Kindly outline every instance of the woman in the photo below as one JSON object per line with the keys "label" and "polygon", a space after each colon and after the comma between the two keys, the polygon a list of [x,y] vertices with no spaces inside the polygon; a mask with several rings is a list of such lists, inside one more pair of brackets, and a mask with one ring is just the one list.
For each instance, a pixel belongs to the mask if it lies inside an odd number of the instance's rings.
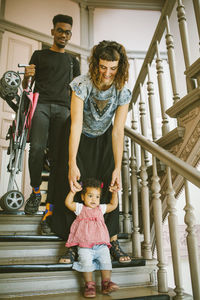
{"label": "woman", "polygon": [[[128,111],[129,103],[131,99],[131,92],[124,86],[128,79],[128,72],[129,64],[125,49],[121,44],[113,41],[103,41],[93,47],[89,62],[89,74],[79,76],[70,83],[72,89],[71,112],[71,125],[69,121],[66,127],[69,135],[70,133],[69,141],[66,140],[60,155],[60,162],[58,166],[56,190],[55,197],[56,203],[52,218],[52,230],[58,235],[67,239],[69,234],[70,227],[74,219],[74,214],[64,206],[64,201],[70,189],[74,192],[80,191],[80,185],[79,181],[89,177],[97,178],[102,181],[104,185],[101,203],[109,203],[111,196],[109,190],[109,186],[115,186],[118,192],[120,188],[120,175],[123,150],[124,132],[124,127]],[[112,212],[105,215],[105,220],[110,236],[111,245],[112,245],[110,252],[114,259],[120,262],[130,262],[130,257],[121,250],[117,239],[117,235],[119,231],[119,207]],[[68,253],[61,258],[60,263],[73,263],[75,256],[75,249],[69,248]],[[80,193],[77,193],[75,202],[80,200]],[[114,116],[113,125],[111,124]]]}

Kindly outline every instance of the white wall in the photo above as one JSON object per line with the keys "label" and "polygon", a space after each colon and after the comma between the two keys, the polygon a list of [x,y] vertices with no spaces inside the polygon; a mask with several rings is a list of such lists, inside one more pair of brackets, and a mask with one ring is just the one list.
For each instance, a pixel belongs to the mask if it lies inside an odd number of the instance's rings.
{"label": "white wall", "polygon": [[50,35],[51,33],[51,28],[53,27],[52,22],[52,18],[57,14],[66,14],[72,16],[73,20],[73,25],[71,43],[76,45],[80,45],[80,17],[79,8],[78,4],[73,2],[69,0],[33,0],[35,1],[29,0],[6,0],[5,15],[5,19],[7,20],[34,30]]}
{"label": "white wall", "polygon": [[132,50],[142,50],[146,51],[148,48],[154,31],[160,16],[160,12],[156,11],[126,10],[128,9],[107,9],[97,8],[94,12],[94,44],[95,44],[104,39],[109,40],[114,40],[118,42],[123,44],[127,49]]}
{"label": "white wall", "polygon": [[[110,9],[96,8],[94,11],[94,44],[95,44],[104,39],[110,39],[115,40],[123,44],[128,50],[141,51],[146,51],[148,48],[154,31],[160,16],[160,12],[156,11],[131,10],[123,9]],[[73,33],[71,43],[76,45],[80,45],[80,11],[78,3],[68,0],[33,0],[35,1],[27,0],[6,0],[5,13],[5,19],[7,20],[34,30],[50,35],[50,31],[52,27],[52,20],[53,16],[59,13],[72,15],[74,21],[73,28]],[[191,45],[190,49],[191,53],[191,63],[199,56],[198,46],[198,35],[195,24],[192,1],[190,0],[183,0],[186,10],[186,17],[188,21],[189,37]],[[182,55],[178,55],[181,49],[180,40],[176,38],[179,34],[179,30],[177,22],[177,13],[175,8],[170,19],[170,25],[172,33],[175,37],[174,42],[177,55],[177,65],[183,64]],[[164,50],[164,40],[163,38],[160,50]]]}

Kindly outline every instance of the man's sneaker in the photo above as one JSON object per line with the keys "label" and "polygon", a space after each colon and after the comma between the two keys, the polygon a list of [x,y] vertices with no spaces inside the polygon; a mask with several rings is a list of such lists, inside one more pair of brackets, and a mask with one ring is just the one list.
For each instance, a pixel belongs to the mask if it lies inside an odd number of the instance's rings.
{"label": "man's sneaker", "polygon": [[31,215],[37,213],[37,211],[38,211],[41,200],[41,194],[37,194],[33,192],[32,192],[30,196],[26,202],[25,205],[24,210],[25,214],[27,214]]}
{"label": "man's sneaker", "polygon": [[50,224],[50,217],[47,217],[47,219],[43,221],[43,220],[41,221],[40,226],[41,235],[54,235],[54,234],[51,229]]}
{"label": "man's sneaker", "polygon": [[92,298],[96,297],[96,287],[95,282],[91,281],[85,283],[84,297],[88,298]]}
{"label": "man's sneaker", "polygon": [[109,294],[114,291],[118,290],[119,288],[119,286],[113,282],[109,280],[103,280],[102,283],[102,292],[104,295]]}

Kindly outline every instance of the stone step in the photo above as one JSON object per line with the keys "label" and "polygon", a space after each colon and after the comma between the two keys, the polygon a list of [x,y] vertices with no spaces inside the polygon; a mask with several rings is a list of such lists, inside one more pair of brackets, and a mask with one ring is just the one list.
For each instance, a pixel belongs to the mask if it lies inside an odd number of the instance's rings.
{"label": "stone step", "polygon": [[177,102],[172,106],[166,110],[166,112],[170,117],[175,118],[186,116],[186,114],[189,114],[196,106],[198,109],[199,105],[200,101],[199,102],[200,96],[200,86],[199,86],[192,90]]}
{"label": "stone step", "polygon": [[[13,235],[15,236],[7,235],[0,235],[0,264],[7,265],[25,263],[31,261],[34,263],[44,263],[42,262],[54,263],[58,262],[60,256],[65,253],[65,241],[60,238],[56,236],[43,236],[35,235],[37,236]],[[132,251],[132,244],[130,239],[121,239],[125,235],[120,235],[119,239],[122,249],[131,255]]]}
{"label": "stone step", "polygon": [[[39,235],[39,230],[42,212],[39,212],[33,216],[26,215],[21,211],[13,213],[0,213],[0,299],[5,298],[36,295],[65,293],[78,292],[81,286],[83,286],[82,278],[79,273],[72,270],[71,265],[61,264],[57,264],[59,257],[65,252],[65,241],[56,236],[43,236]],[[142,286],[154,286],[156,282],[156,268],[157,261],[153,260],[134,259],[131,263],[125,265],[117,262],[113,262],[113,274],[112,279],[118,283],[121,287]],[[126,234],[119,234],[119,239],[123,250],[130,254],[132,253],[132,245],[130,235]],[[100,285],[100,272],[95,272],[96,280]]]}
{"label": "stone step", "polygon": [[[158,293],[157,289],[154,287],[149,286],[147,287],[120,287],[120,289],[114,293],[111,294],[106,296],[107,295],[102,295],[99,286],[97,289],[97,294],[95,300],[110,300],[114,299],[119,300],[125,299],[123,300],[169,300],[171,295],[174,295],[173,291],[169,290],[168,294],[160,293]],[[57,294],[48,294],[48,291],[41,295],[35,295],[28,296],[26,293],[23,298],[23,299],[28,300],[68,300],[66,299],[75,300],[85,300],[85,297],[83,295],[83,289],[79,289],[81,290],[78,292],[61,293]],[[5,298],[1,298],[1,300],[9,299],[6,296]],[[187,298],[187,300],[191,300],[193,298]],[[22,299],[17,297],[13,299]],[[186,298],[183,299],[186,300]]]}
{"label": "stone step", "polygon": [[1,211],[0,214],[0,235],[36,235],[40,233],[40,220],[41,222],[43,212],[39,212],[35,215],[25,215],[23,211],[19,211],[14,213],[8,213]]}
{"label": "stone step", "polygon": [[[14,273],[33,272],[37,272],[56,271],[63,271],[68,270],[72,268],[72,264],[68,264],[52,263],[35,263],[34,264],[32,260],[28,262],[30,263],[22,264],[16,264],[0,265],[0,272],[3,273]],[[125,268],[136,267],[142,267],[146,265],[146,260],[144,259],[134,259],[134,260],[128,263],[120,263],[116,261],[112,261],[112,267],[115,268],[122,268],[127,267]]]}
{"label": "stone step", "polygon": [[[10,213],[0,210],[0,235],[29,235],[33,236],[40,235],[40,223],[43,215],[43,211],[36,212],[38,213],[34,215],[26,215],[23,211],[19,211]],[[120,233],[119,236],[127,239],[128,235],[129,234]]]}
{"label": "stone step", "polygon": [[200,58],[198,58],[193,64],[189,66],[185,72],[185,75],[190,78],[197,79],[198,82],[200,82]]}
{"label": "stone step", "polygon": [[185,133],[185,128],[179,126],[170,131],[165,135],[157,140],[156,139],[156,144],[157,144],[161,147],[162,147],[167,150],[168,150],[172,149],[170,148],[181,143],[183,140]]}
{"label": "stone step", "polygon": [[[169,300],[170,296],[166,294],[160,293],[158,293],[156,289],[151,287],[144,287],[146,288],[138,287],[130,287],[128,288],[121,288],[117,291],[116,292],[106,296],[101,294],[101,291],[97,289],[97,294],[95,300],[111,300],[113,299],[120,300]],[[30,297],[26,295],[26,298],[24,297],[25,300],[68,300],[66,299],[75,300],[83,300],[87,299],[83,296],[83,291],[79,291],[81,292],[73,293],[67,293],[48,295],[34,296],[30,296]],[[4,300],[8,298],[6,298],[1,298],[1,300]]]}
{"label": "stone step", "polygon": [[[23,264],[19,265],[0,265],[0,299],[8,297],[21,296],[42,295],[46,293],[51,294],[78,292],[80,288],[80,286],[83,287],[83,282],[81,274],[75,271],[73,271],[70,265],[60,264]],[[145,260],[134,260],[133,262],[125,265],[113,262],[112,280],[117,283],[121,287],[148,286],[155,286],[156,281],[155,278],[155,273],[157,261],[153,260],[143,261]],[[94,273],[96,283],[100,286],[100,272],[98,271]]]}
{"label": "stone step", "polygon": [[45,241],[13,241],[1,242],[0,251],[0,264],[12,264],[30,261],[37,262],[41,262],[45,261],[52,262],[57,262],[60,256],[64,254],[65,250],[65,242],[58,240],[48,239]]}
{"label": "stone step", "polygon": [[[65,253],[65,241],[57,236],[40,236],[40,223],[42,216],[42,212],[38,212],[35,216],[30,215],[26,215],[21,211],[13,213],[9,213],[1,212],[0,215],[0,264],[18,264],[22,262],[25,263],[31,260],[35,263],[40,263],[44,262],[53,263],[58,262],[59,257]],[[132,251],[132,244],[129,235],[121,233],[118,237],[123,250],[131,255]]]}

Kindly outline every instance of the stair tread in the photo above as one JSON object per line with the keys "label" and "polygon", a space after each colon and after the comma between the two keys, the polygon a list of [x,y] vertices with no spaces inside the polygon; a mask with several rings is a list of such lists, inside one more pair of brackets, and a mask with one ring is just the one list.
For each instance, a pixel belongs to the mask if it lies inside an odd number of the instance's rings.
{"label": "stair tread", "polygon": [[[120,287],[120,289],[116,291],[116,292],[106,296],[107,295],[102,295],[100,290],[98,288],[97,290],[97,294],[95,300],[113,300],[111,299],[120,300],[138,300],[136,299],[145,300],[154,300],[152,299],[161,300],[170,299],[168,295],[163,293],[159,293],[156,289],[155,287]],[[64,300],[68,299],[75,300],[85,300],[85,298],[83,295],[82,291],[78,291],[80,292],[63,293],[59,294],[50,294],[36,295],[26,296],[26,300],[58,300]],[[1,298],[2,300],[6,300],[8,298]]]}
{"label": "stair tread", "polygon": [[17,215],[21,216],[23,215],[27,217],[35,217],[43,215],[43,211],[39,211],[35,214],[34,215],[30,215],[24,214],[26,213],[22,210],[15,211],[11,212],[3,211],[5,210],[0,210],[0,215],[2,215],[13,216],[13,215],[17,216]]}
{"label": "stair tread", "polygon": [[[62,241],[65,240],[59,237],[60,236],[52,235],[21,235],[15,234],[13,235],[0,235],[0,240],[1,242],[14,241]],[[119,235],[118,233],[118,238],[121,239],[127,239],[129,238],[128,234],[124,233],[120,233]]]}
{"label": "stair tread", "polygon": [[0,235],[0,240],[1,242],[16,241],[63,241],[63,239],[57,236],[53,235]]}
{"label": "stair tread", "polygon": [[[9,273],[14,272],[12,273],[19,272],[34,272],[41,271],[39,272],[45,271],[43,272],[50,271],[62,271],[71,270],[72,268],[72,264],[51,263],[45,263],[39,264],[36,262],[34,263],[24,264],[0,265],[0,273]],[[145,259],[135,259],[128,263],[120,263],[116,261],[112,261],[112,267],[115,268],[123,268],[141,266],[145,266]]]}

